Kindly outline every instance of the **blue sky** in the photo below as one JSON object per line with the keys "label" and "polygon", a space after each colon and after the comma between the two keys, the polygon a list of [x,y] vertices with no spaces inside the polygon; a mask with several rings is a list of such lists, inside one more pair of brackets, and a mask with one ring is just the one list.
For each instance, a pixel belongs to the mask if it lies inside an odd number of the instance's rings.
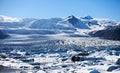
{"label": "blue sky", "polygon": [[43,18],[60,17],[66,17],[70,15],[73,15],[81,17],[81,16],[85,16],[89,15],[93,17],[102,18],[107,18],[116,20],[120,21],[120,0],[0,0],[0,15],[4,15],[13,17],[26,18]]}

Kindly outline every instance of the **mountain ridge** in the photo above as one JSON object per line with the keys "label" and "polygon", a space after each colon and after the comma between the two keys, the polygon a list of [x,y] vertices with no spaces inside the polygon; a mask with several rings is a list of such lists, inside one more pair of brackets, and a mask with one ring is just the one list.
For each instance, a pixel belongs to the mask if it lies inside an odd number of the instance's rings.
{"label": "mountain ridge", "polygon": [[92,34],[93,33],[89,34],[94,37],[100,37],[105,39],[114,40],[119,40],[120,42],[120,24],[111,28],[106,29],[98,31]]}
{"label": "mountain ridge", "polygon": [[[119,24],[120,22],[111,20],[103,19],[97,19],[90,16],[80,17],[76,17],[72,15],[70,16],[69,16],[65,18],[55,18],[43,19],[27,18],[24,19],[18,18],[19,19],[10,17],[4,16],[0,17],[0,30],[1,30],[7,33],[18,34],[18,33],[20,34],[24,33],[22,34],[34,34],[32,33],[37,34],[53,34],[51,33],[56,34],[63,33],[69,35],[73,34],[74,35],[88,35],[89,32],[101,30],[105,29],[110,28]],[[2,20],[2,19],[6,19],[7,20]],[[11,18],[10,19],[10,20],[7,19]]]}

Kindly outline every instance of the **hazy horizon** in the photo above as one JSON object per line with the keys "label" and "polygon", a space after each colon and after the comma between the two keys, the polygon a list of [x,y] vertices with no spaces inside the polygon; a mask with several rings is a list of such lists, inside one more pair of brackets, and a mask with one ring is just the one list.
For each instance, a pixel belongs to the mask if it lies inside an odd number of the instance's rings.
{"label": "hazy horizon", "polygon": [[71,15],[73,15],[79,17],[83,17],[89,15],[95,18],[106,18],[114,20],[116,20],[120,21],[119,15],[120,11],[120,6],[119,8],[120,1],[118,0],[77,0],[73,1],[67,0],[58,0],[60,1],[54,0],[0,0],[0,15],[11,16],[9,17],[26,18],[46,18],[61,17],[65,17]]}

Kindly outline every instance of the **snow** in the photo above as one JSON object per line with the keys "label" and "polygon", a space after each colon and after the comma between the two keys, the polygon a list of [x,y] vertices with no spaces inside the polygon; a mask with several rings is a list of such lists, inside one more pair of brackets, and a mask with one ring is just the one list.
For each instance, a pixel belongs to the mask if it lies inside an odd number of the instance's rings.
{"label": "snow", "polygon": [[[26,59],[34,59],[34,62],[32,63],[40,63],[40,65],[32,65],[29,63],[21,61],[21,59],[14,59],[14,56],[13,58],[8,56],[7,60],[3,58],[1,58],[0,63],[0,65],[6,66],[12,68],[23,69],[27,67],[28,67],[27,70],[29,72],[31,72],[31,69],[33,72],[42,73],[50,73],[48,72],[60,73],[58,72],[65,73],[67,72],[70,73],[74,72],[79,73],[84,73],[97,72],[97,71],[101,73],[110,73],[107,70],[108,68],[112,66],[116,66],[116,62],[119,58],[120,57],[113,54],[113,55],[108,54],[112,51],[110,51],[110,47],[106,47],[109,46],[120,45],[119,43],[120,43],[119,41],[102,40],[98,38],[83,37],[79,38],[73,37],[72,38],[68,37],[63,37],[65,38],[57,38],[39,39],[38,44],[39,46],[31,47],[33,48],[38,47],[40,47],[38,50],[34,48],[33,51],[28,51],[31,50],[32,50],[30,47],[29,50],[27,47],[26,51],[25,51],[21,49],[20,51],[20,48],[15,50],[11,50],[10,54],[11,53],[16,53],[26,57]],[[88,55],[84,61],[76,62],[72,62],[71,59],[72,56],[77,54],[80,52],[74,50],[78,48],[77,47],[73,47],[73,49],[71,45],[71,50],[67,50],[66,52],[61,52],[61,48],[60,51],[59,48],[61,47],[55,48],[55,45],[60,46],[58,45],[62,45],[62,50],[64,46],[65,45],[70,45],[74,44],[79,46],[80,44],[86,46],[82,48],[87,51],[88,49],[90,53],[89,57]],[[39,53],[41,48],[42,49],[42,46],[43,48],[44,50],[47,48],[48,44],[49,45],[48,49],[46,51],[49,51],[51,49],[57,50],[59,51],[54,52],[50,51],[52,52],[45,53],[44,54],[43,50],[42,51],[43,53]],[[40,68],[39,70],[35,69],[32,69],[36,66],[40,66]],[[120,72],[120,71],[116,69],[111,72]],[[26,55],[27,51],[31,54],[32,55]],[[106,48],[103,48],[99,46],[103,46]],[[94,48],[88,48],[86,47],[91,47],[90,46]],[[50,45],[52,45],[52,46],[50,49]],[[46,47],[44,47],[43,47],[45,44]],[[7,39],[3,41],[7,41]],[[16,41],[18,39],[17,37]],[[25,42],[25,41],[26,40],[22,41]],[[93,44],[97,43],[96,44],[96,45]],[[97,61],[94,60],[97,59]],[[19,38],[21,38],[20,36]],[[19,44],[18,42],[17,44]],[[99,49],[101,48],[101,50]],[[14,45],[13,46],[14,48]],[[22,46],[21,47],[22,49]],[[79,48],[80,50],[80,47]],[[100,51],[97,51],[98,50]],[[5,53],[4,54],[5,56]],[[9,53],[8,54],[9,56]]]}
{"label": "snow", "polygon": [[99,18],[95,18],[93,19],[98,21],[98,24],[101,24],[103,26],[108,26],[109,25],[114,26],[118,24],[119,22],[115,20],[105,19]]}
{"label": "snow", "polygon": [[46,73],[42,70],[40,70],[36,73]]}
{"label": "snow", "polygon": [[[73,16],[70,16],[66,18],[55,18],[45,19],[41,19],[25,18],[27,19],[14,18],[6,16],[1,15],[0,18],[0,23],[2,23],[0,27],[0,29],[10,34],[14,34],[12,33],[19,34],[32,34],[30,33],[38,34],[55,34],[66,33],[66,34],[71,36],[72,35],[77,35],[77,36],[79,35],[88,36],[88,33],[94,31],[102,30],[108,28],[110,26],[114,26],[119,24],[120,22],[114,20],[106,19],[95,18],[91,19],[86,19]],[[89,16],[85,16],[89,18],[91,17]],[[77,20],[77,22],[74,22],[74,20]],[[72,23],[69,22],[71,21]]]}
{"label": "snow", "polygon": [[9,67],[14,69],[18,69],[22,66],[26,66],[30,68],[32,68],[32,66],[26,63],[22,63],[22,62],[18,60],[12,59],[9,58],[9,61],[4,61],[6,60],[0,61],[0,65],[1,64],[4,66]]}
{"label": "snow", "polygon": [[0,22],[19,22],[23,20],[19,18],[14,18],[2,15],[0,15]]}

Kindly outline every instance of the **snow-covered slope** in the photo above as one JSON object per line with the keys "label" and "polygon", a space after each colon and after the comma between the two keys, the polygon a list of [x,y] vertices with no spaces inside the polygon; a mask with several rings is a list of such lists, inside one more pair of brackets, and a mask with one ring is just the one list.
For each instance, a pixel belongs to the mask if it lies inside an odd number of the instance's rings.
{"label": "snow-covered slope", "polygon": [[90,32],[92,31],[96,31],[104,29],[109,28],[111,27],[119,24],[119,22],[111,20],[105,19],[92,18],[91,16],[81,17],[69,16],[65,18],[53,18],[45,19],[41,19],[25,18],[27,19],[14,18],[1,15],[0,16],[0,29],[4,31],[5,32],[14,34],[12,33],[19,34],[26,33],[24,34],[30,33],[28,34],[35,33],[33,34],[39,33],[40,35],[42,31],[45,34],[55,34],[64,33],[70,35],[68,34],[73,35],[71,34],[76,35],[76,34],[79,35],[86,35]]}
{"label": "snow-covered slope", "polygon": [[89,28],[86,23],[79,19],[74,16],[69,16],[64,20],[67,22],[73,25],[73,27],[75,27],[81,29],[89,29]]}
{"label": "snow-covered slope", "polygon": [[14,18],[2,15],[0,15],[0,22],[20,22],[22,20],[19,18]]}

